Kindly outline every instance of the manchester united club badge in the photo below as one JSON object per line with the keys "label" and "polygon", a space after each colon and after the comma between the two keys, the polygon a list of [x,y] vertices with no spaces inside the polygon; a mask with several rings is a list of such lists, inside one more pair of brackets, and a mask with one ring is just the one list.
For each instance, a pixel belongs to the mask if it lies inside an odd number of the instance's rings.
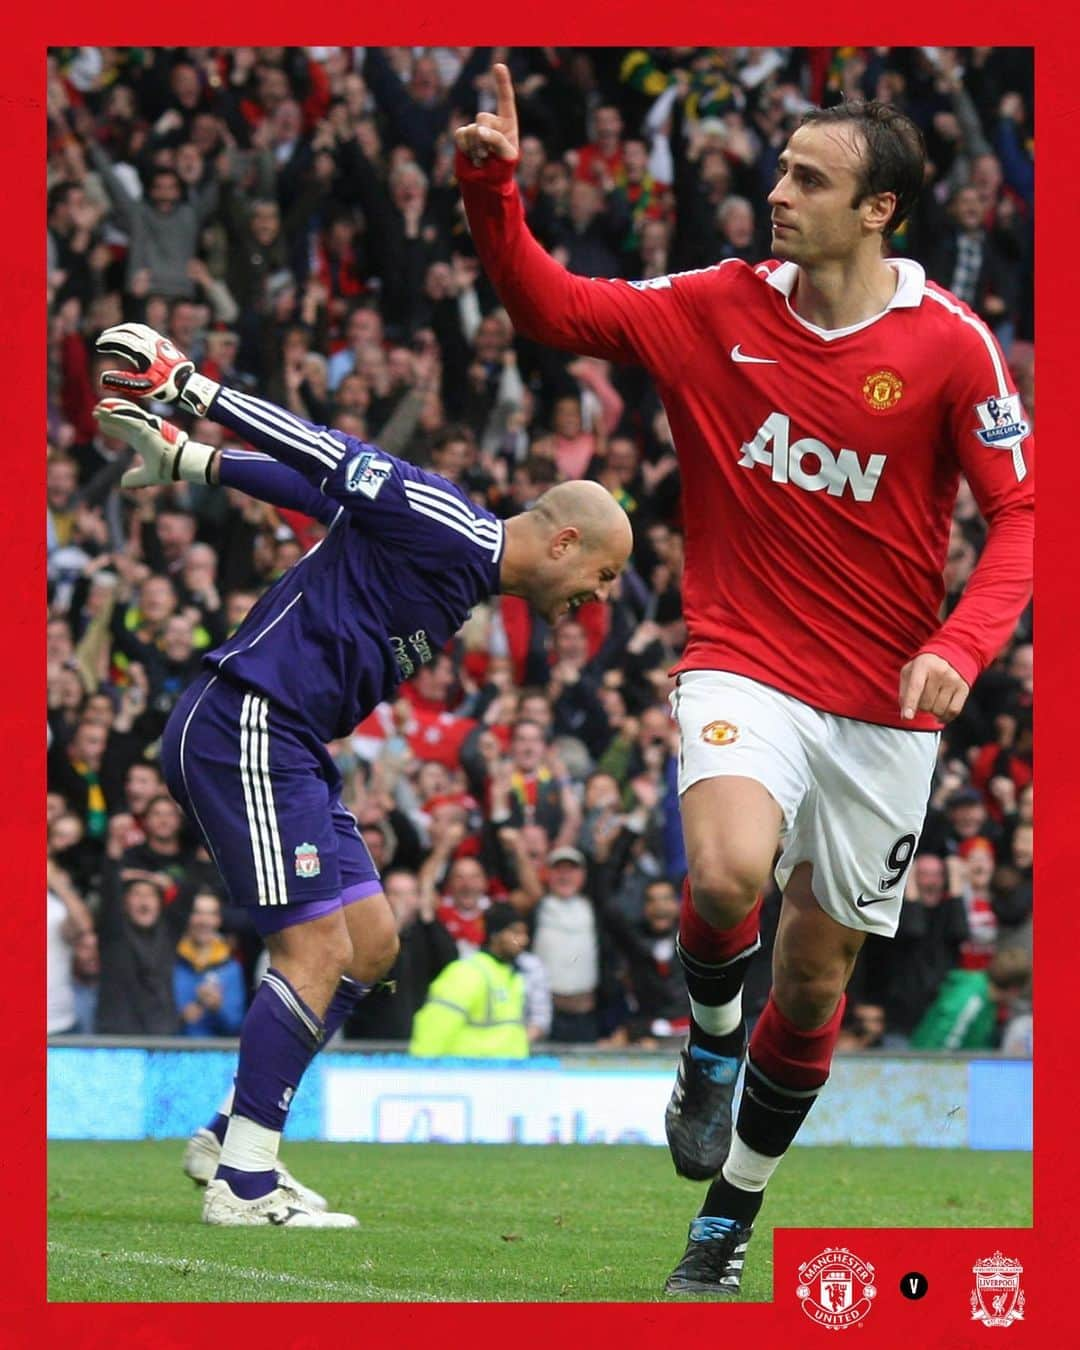
{"label": "manchester united club badge", "polygon": [[979,1321],[989,1327],[1005,1327],[1018,1320],[1024,1320],[1025,1296],[1019,1280],[1024,1269],[1019,1261],[1005,1257],[999,1249],[992,1256],[976,1262],[973,1267],[975,1287],[970,1296],[972,1320]]}
{"label": "manchester united club badge", "polygon": [[874,1268],[846,1248],[829,1247],[799,1267],[799,1276],[796,1294],[806,1315],[817,1324],[831,1330],[842,1330],[857,1324],[866,1316],[877,1293],[874,1281]]}
{"label": "manchester united club badge", "polygon": [[867,375],[861,387],[865,401],[873,412],[886,412],[895,407],[902,397],[904,386],[900,377],[891,369],[881,369]]}
{"label": "manchester united club badge", "polygon": [[702,728],[701,735],[702,740],[711,745],[718,746],[723,746],[731,744],[738,740],[740,734],[739,729],[736,725],[724,720],[716,720],[707,724]]}

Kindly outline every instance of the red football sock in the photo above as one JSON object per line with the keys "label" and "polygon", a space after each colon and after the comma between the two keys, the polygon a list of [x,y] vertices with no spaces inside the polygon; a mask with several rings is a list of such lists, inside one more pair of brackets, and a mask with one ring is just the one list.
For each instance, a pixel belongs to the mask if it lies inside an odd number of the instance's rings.
{"label": "red football sock", "polygon": [[759,896],[752,908],[735,927],[727,929],[716,928],[706,922],[694,907],[688,877],[683,883],[678,940],[683,952],[704,964],[719,964],[730,960],[751,946],[758,937],[763,896]]}
{"label": "red football sock", "polygon": [[749,1042],[749,1055],[755,1066],[778,1087],[801,1091],[813,1090],[822,1086],[827,1080],[846,1002],[846,995],[841,996],[837,1009],[824,1026],[808,1031],[796,1027],[779,1009],[771,995],[755,1026]]}

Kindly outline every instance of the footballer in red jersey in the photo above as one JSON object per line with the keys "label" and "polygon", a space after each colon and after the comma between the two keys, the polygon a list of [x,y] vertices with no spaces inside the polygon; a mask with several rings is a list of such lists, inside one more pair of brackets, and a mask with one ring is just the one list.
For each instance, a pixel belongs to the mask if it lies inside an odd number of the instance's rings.
{"label": "footballer in red jersey", "polygon": [[[734,259],[701,270],[635,282],[574,277],[547,255],[527,230],[514,180],[518,123],[509,72],[496,65],[497,110],[456,131],[458,177],[477,253],[518,331],[549,346],[646,367],[666,408],[681,467],[686,543],[683,601],[688,637],[672,702],[681,735],[679,794],[689,864],[677,943],[691,998],[691,1032],[664,1123],[677,1173],[711,1184],[667,1293],[738,1293],[747,1244],[767,1183],[827,1078],[851,970],[867,932],[893,935],[925,813],[942,724],[960,713],[973,682],[1008,639],[1031,591],[1033,514],[1030,428],[996,339],[968,307],[928,279],[917,262],[886,258],[885,242],[911,211],[923,183],[925,154],[919,129],[889,104],[853,102],[807,114],[782,153],[772,193],[773,258],[755,267]],[[960,602],[943,623],[939,616],[951,513],[962,474],[988,523],[988,543]],[[758,937],[760,897],[779,850],[774,874],[784,896],[774,951],[772,993],[747,1045],[740,991]],[[745,1056],[745,1087],[732,1123],[735,1081]]]}

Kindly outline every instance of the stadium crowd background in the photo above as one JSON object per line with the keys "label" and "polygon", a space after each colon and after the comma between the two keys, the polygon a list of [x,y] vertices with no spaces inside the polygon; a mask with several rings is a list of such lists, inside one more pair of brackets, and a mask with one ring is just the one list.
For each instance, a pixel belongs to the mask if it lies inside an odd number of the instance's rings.
{"label": "stadium crowd background", "polygon": [[[592,603],[551,629],[511,596],[478,608],[457,640],[333,751],[403,933],[395,995],[377,989],[346,1027],[347,1037],[403,1039],[436,971],[484,942],[483,911],[502,898],[530,917],[532,954],[525,958],[530,1040],[650,1046],[683,1034],[689,1005],[673,945],[684,864],[675,790],[677,738],[666,704],[681,643],[679,472],[666,417],[644,372],[550,352],[516,336],[475,260],[453,175],[452,128],[493,104],[492,60],[507,60],[516,79],[523,134],[518,180],[534,233],[573,272],[637,279],[768,253],[768,195],[781,148],[805,107],[860,95],[894,101],[922,127],[929,151],[928,190],[893,244],[973,307],[997,334],[1034,422],[1032,279],[1034,112],[1031,50],[1018,48],[391,48],[53,48],[48,55],[48,852],[49,1032],[235,1035],[260,968],[261,944],[165,791],[155,759],[164,720],[206,651],[234,629],[262,589],[317,541],[322,527],[234,492],[182,484],[130,494],[117,487],[131,452],[96,431],[96,334],[127,318],[164,330],[208,374],[437,470],[505,518],[528,507],[555,480],[589,475],[606,484],[630,513],[637,543],[610,607]],[[1006,649],[975,686],[964,715],[946,729],[920,853],[911,868],[898,938],[868,940],[852,982],[842,1048],[915,1045],[991,1045],[1031,1053],[1032,625],[1030,606]],[[957,603],[985,540],[985,524],[963,483],[945,565],[946,613]],[[764,1005],[779,896],[768,896],[759,958],[745,994],[751,1016]],[[205,420],[188,427],[201,442],[227,444],[224,430]]]}

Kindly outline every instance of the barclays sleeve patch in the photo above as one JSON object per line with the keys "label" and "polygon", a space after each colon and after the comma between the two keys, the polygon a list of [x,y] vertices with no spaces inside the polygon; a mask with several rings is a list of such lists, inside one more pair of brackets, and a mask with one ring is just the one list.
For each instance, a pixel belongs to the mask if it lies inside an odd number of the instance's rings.
{"label": "barclays sleeve patch", "polygon": [[374,452],[366,451],[354,457],[346,467],[344,482],[346,491],[359,494],[373,500],[377,497],[383,485],[392,473],[392,465],[390,461],[378,457]]}
{"label": "barclays sleeve patch", "polygon": [[990,397],[983,402],[976,405],[975,410],[981,424],[974,434],[988,448],[1000,449],[1012,452],[1017,479],[1021,482],[1026,475],[1027,470],[1020,447],[1031,431],[1030,425],[1024,417],[1019,393]]}

